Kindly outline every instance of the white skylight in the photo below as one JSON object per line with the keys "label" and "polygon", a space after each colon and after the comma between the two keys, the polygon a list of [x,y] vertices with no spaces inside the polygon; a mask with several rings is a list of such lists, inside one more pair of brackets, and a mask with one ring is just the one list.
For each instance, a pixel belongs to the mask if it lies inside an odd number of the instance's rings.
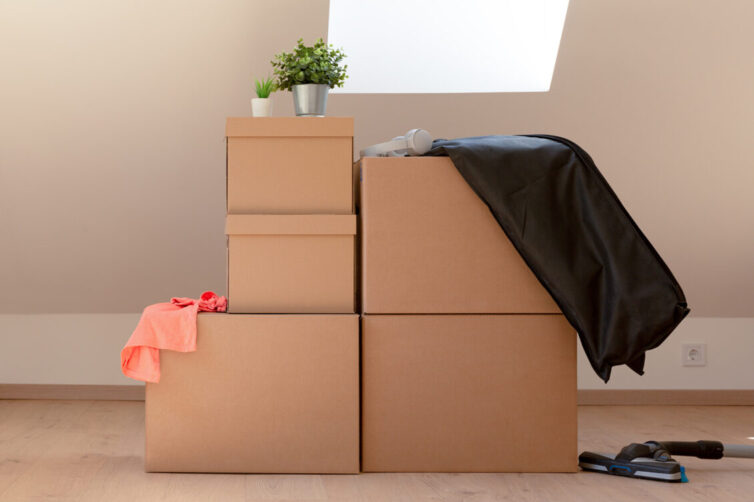
{"label": "white skylight", "polygon": [[330,0],[328,42],[345,50],[349,76],[343,88],[331,91],[345,93],[457,93],[480,92],[541,92],[549,90],[569,0]]}

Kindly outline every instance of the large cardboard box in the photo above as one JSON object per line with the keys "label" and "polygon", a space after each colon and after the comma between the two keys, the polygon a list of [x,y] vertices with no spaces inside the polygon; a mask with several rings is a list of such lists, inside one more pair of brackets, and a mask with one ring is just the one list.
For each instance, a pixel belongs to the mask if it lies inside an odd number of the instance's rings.
{"label": "large cardboard box", "polygon": [[355,253],[356,215],[227,215],[226,232],[228,236],[228,287],[229,311],[236,313],[351,313],[355,311]]}
{"label": "large cardboard box", "polygon": [[352,169],[353,118],[327,117],[259,117],[228,118],[226,126],[227,146],[227,211],[232,214],[349,214],[353,212]]}
{"label": "large cardboard box", "polygon": [[484,203],[471,189],[448,157],[410,157],[406,158],[365,158],[361,160],[362,276],[362,308],[364,313],[560,313],[557,306],[512,245]]}
{"label": "large cardboard box", "polygon": [[146,470],[152,472],[324,473],[354,473],[359,471],[359,343],[358,315],[266,315],[200,314],[198,318],[198,348],[194,353],[161,352],[161,382],[146,387]]}
{"label": "large cardboard box", "polygon": [[362,318],[362,471],[371,472],[575,472],[577,467],[576,336],[562,315],[367,315]]}

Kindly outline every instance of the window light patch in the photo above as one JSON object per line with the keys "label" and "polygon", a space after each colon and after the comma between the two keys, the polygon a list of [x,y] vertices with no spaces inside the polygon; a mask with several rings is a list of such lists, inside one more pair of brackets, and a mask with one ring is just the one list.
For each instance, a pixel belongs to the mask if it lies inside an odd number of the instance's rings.
{"label": "window light patch", "polygon": [[345,50],[349,76],[344,87],[331,91],[343,93],[457,93],[480,92],[543,92],[549,90],[569,0],[407,0],[330,0],[328,42]]}

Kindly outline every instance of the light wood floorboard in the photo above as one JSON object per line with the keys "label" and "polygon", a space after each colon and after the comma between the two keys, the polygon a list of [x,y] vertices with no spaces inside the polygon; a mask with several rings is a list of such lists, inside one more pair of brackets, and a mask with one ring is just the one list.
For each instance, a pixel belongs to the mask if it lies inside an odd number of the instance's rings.
{"label": "light wood floorboard", "polygon": [[[691,483],[673,484],[634,480],[582,472],[575,474],[374,474],[325,476],[309,475],[243,475],[147,474],[143,472],[143,403],[110,401],[16,401],[0,401],[0,502],[47,501],[85,502],[152,501],[334,501],[376,502],[391,501],[429,502],[642,500],[647,501],[754,501],[754,460],[725,459],[717,461],[684,459]],[[614,452],[631,441],[716,439],[730,443],[754,443],[754,407],[692,406],[582,406],[579,410],[579,449]]]}

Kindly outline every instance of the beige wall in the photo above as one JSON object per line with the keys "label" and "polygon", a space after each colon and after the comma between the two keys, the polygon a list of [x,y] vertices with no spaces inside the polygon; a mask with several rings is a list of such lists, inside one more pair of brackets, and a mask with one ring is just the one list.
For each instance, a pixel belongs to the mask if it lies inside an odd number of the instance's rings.
{"label": "beige wall", "polygon": [[[198,295],[204,288],[224,292],[224,117],[249,114],[251,76],[269,73],[269,57],[303,37],[308,40],[326,32],[327,2],[322,0],[125,1],[0,0],[0,313],[128,313],[175,295]],[[438,137],[543,132],[569,136],[590,152],[633,216],[669,264],[686,291],[693,314],[712,317],[754,316],[754,61],[752,57],[754,2],[747,0],[572,0],[551,91],[537,94],[421,95],[331,95],[329,114],[356,116],[356,148],[389,138],[412,127],[425,127]],[[290,94],[275,95],[276,114],[292,114]],[[443,55],[428,54],[439,65]]]}
{"label": "beige wall", "polygon": [[[0,384],[69,384],[132,385],[140,383],[122,376],[119,364],[119,351],[138,321],[140,314],[40,314],[34,315],[0,314]],[[685,320],[664,344],[648,353],[645,368],[646,374],[640,377],[625,366],[614,368],[610,382],[606,385],[592,369],[580,345],[578,351],[578,389],[751,389],[754,381],[754,367],[751,363],[754,351],[750,336],[754,331],[754,318],[713,318],[695,317]],[[708,364],[703,367],[685,367],[681,365],[681,346],[686,343],[703,343],[707,345]]]}

